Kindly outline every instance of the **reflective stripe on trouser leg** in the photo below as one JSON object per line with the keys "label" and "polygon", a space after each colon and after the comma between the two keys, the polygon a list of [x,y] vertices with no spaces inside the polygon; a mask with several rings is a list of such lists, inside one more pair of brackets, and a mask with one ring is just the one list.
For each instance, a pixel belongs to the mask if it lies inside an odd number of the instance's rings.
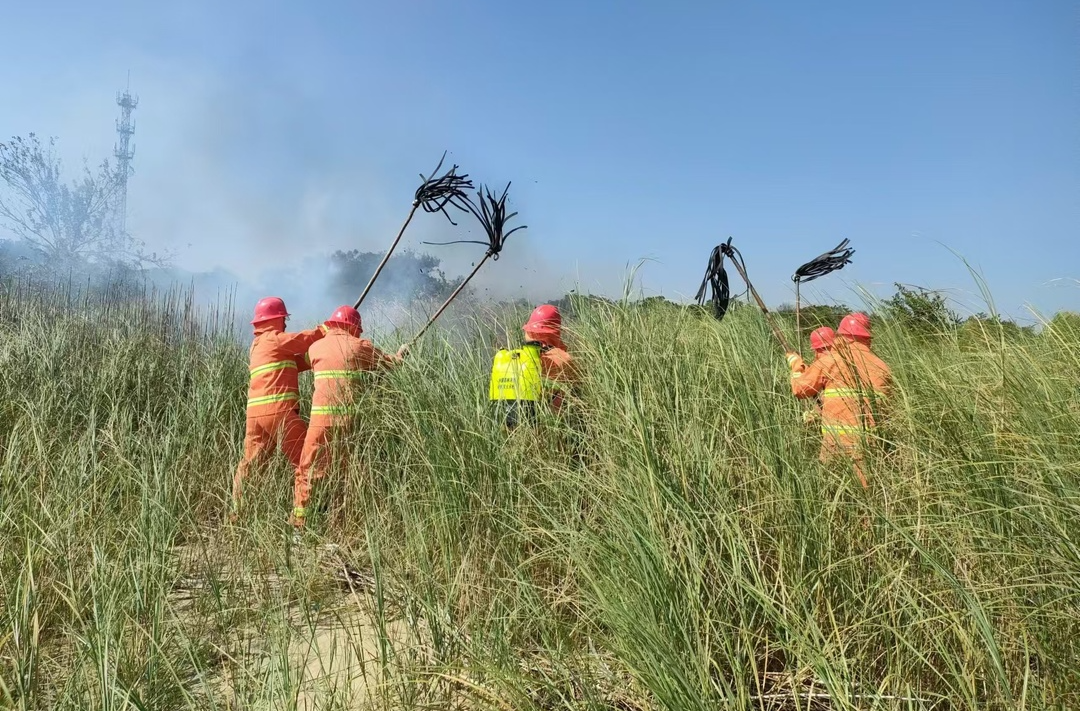
{"label": "reflective stripe on trouser leg", "polygon": [[286,392],[247,398],[247,408],[252,408],[267,405],[280,403],[299,402],[299,394],[295,392]]}

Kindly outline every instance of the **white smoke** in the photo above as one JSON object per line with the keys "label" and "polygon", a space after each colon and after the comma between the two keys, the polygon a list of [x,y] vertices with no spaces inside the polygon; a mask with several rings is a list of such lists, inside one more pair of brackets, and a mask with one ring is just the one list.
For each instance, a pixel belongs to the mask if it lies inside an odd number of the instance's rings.
{"label": "white smoke", "polygon": [[[333,308],[358,296],[329,293],[329,254],[337,249],[384,253],[408,212],[420,172],[430,171],[439,155],[421,156],[416,149],[403,145],[400,165],[378,167],[336,153],[335,135],[320,132],[319,119],[284,94],[272,105],[273,115],[264,115],[268,97],[207,70],[143,58],[133,70],[130,89],[141,100],[135,112],[134,173],[130,183],[128,229],[152,250],[174,254],[173,269],[154,278],[163,287],[171,279],[194,284],[197,300],[210,302],[232,293],[239,320],[245,322],[256,299],[270,294],[283,297],[294,315],[290,327],[308,326],[325,319]],[[93,67],[63,92],[41,92],[18,73],[5,74],[11,95],[33,94],[35,101],[5,103],[0,120],[12,133],[56,136],[70,176],[86,157],[92,165],[113,153],[116,90],[123,89],[125,69],[109,61]],[[622,269],[579,264],[545,247],[544,216],[532,214],[512,184],[508,203],[521,213],[510,225],[529,224],[529,229],[511,235],[499,260],[487,262],[470,285],[474,304],[504,300],[544,301],[557,298],[571,290],[619,293]],[[422,242],[486,238],[471,214],[455,213],[456,228],[443,217],[418,211],[399,248],[426,252],[442,260],[441,269],[452,282],[468,273],[485,252],[483,245],[426,246]],[[372,297],[363,306],[369,332],[416,327],[438,304],[385,304]],[[470,172],[467,155],[449,155],[480,184],[489,178]],[[271,147],[267,154],[249,153],[250,145]]]}

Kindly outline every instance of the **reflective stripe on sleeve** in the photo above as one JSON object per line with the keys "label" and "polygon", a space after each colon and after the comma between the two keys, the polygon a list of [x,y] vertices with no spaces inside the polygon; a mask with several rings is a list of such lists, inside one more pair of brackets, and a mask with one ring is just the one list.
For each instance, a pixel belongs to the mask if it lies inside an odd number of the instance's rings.
{"label": "reflective stripe on sleeve", "polygon": [[884,398],[885,396],[883,392],[870,388],[861,390],[854,388],[826,388],[822,393],[822,397],[867,397]]}
{"label": "reflective stripe on sleeve", "polygon": [[562,392],[569,393],[569,388],[558,381],[547,378],[542,378],[542,383],[545,388]]}
{"label": "reflective stripe on sleeve", "polygon": [[869,428],[861,427],[857,425],[826,425],[822,424],[821,431],[823,435],[834,435],[838,436],[853,435],[862,435],[869,433]]}

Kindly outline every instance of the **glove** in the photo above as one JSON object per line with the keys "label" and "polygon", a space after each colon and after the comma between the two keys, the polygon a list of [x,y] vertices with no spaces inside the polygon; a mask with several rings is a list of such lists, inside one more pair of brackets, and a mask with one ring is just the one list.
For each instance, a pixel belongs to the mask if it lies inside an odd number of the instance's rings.
{"label": "glove", "polygon": [[819,415],[818,411],[815,409],[811,409],[807,410],[804,410],[802,414],[802,421],[807,424],[812,424],[818,419]]}
{"label": "glove", "polygon": [[409,344],[403,344],[396,353],[396,357],[400,360],[404,359],[404,357],[408,354],[409,350]]}

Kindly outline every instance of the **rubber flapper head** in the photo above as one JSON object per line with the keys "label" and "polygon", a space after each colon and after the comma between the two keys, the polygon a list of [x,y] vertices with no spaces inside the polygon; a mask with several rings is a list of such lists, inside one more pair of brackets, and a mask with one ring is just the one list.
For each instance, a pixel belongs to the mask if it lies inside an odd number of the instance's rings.
{"label": "rubber flapper head", "polygon": [[810,335],[810,343],[811,347],[814,351],[819,353],[824,351],[833,346],[836,335],[835,331],[829,327],[822,327],[813,331]]}
{"label": "rubber flapper head", "polygon": [[558,336],[561,331],[561,315],[556,305],[544,304],[535,308],[523,327],[523,331],[539,335]]}
{"label": "rubber flapper head", "polygon": [[278,297],[266,297],[258,301],[254,309],[254,315],[251,321],[252,325],[280,318],[288,318],[289,316],[284,301]]}
{"label": "rubber flapper head", "polygon": [[337,308],[326,322],[327,325],[338,325],[354,329],[358,332],[362,332],[362,320],[360,314],[354,307],[347,305],[342,305]]}
{"label": "rubber flapper head", "polygon": [[843,337],[854,339],[871,339],[870,319],[865,314],[859,313],[851,313],[843,318],[837,330],[837,334]]}

